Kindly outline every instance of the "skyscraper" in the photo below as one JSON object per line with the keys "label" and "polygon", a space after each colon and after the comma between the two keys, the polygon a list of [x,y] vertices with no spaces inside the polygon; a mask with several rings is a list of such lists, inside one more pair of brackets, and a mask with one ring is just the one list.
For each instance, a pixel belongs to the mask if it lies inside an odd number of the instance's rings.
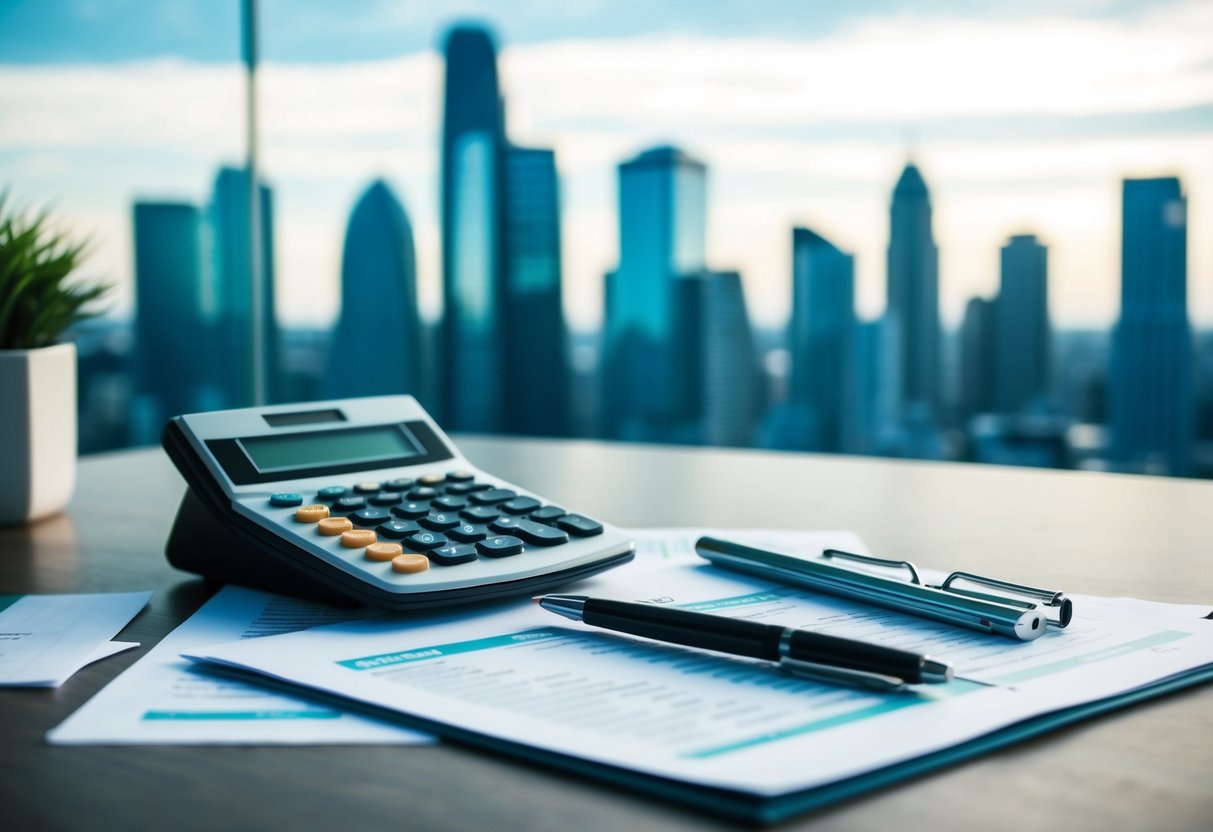
{"label": "skyscraper", "polygon": [[350,216],[345,238],[342,263],[342,307],[331,344],[324,384],[324,396],[335,398],[354,396],[409,393],[424,396],[428,364],[422,348],[422,335],[417,303],[415,253],[411,227],[403,206],[385,182],[376,179],[360,196]]}
{"label": "skyscraper", "polygon": [[557,436],[569,433],[569,365],[563,314],[559,190],[554,151],[510,146],[505,157],[506,287],[504,302],[505,359],[504,368],[506,377],[504,427],[510,433]]}
{"label": "skyscraper", "polygon": [[938,415],[940,400],[940,326],[938,302],[938,253],[932,231],[932,209],[927,187],[917,167],[912,163],[908,163],[894,189],[890,212],[890,241],[888,253],[888,312],[899,320],[901,343],[903,406],[918,421],[933,421]]}
{"label": "skyscraper", "polygon": [[[248,407],[253,401],[251,311],[252,299],[251,295],[248,175],[245,169],[222,167],[216,177],[210,211],[211,226],[213,235],[215,288],[214,357],[224,369],[220,377],[224,407]],[[278,331],[275,312],[272,193],[265,183],[260,183],[260,228],[263,277],[265,282],[264,305],[262,310],[268,401],[277,401],[276,383],[279,363]]]}
{"label": "skyscraper", "polygon": [[1109,410],[1113,461],[1124,470],[1177,474],[1190,472],[1194,424],[1191,333],[1187,314],[1186,201],[1178,178],[1172,177],[1123,181],[1122,270],[1121,312],[1113,332],[1109,379]]}
{"label": "skyscraper", "polygon": [[1048,303],[1047,249],[1032,235],[1016,235],[1001,250],[1001,283],[997,306],[996,394],[997,410],[1005,414],[1016,414],[1029,405],[1045,403],[1049,394],[1050,334]]}
{"label": "skyscraper", "polygon": [[852,255],[841,250],[818,234],[806,228],[794,228],[792,251],[792,308],[788,336],[791,364],[789,400],[807,405],[813,416],[815,435],[808,446],[814,449],[835,452],[847,450],[845,442],[849,417],[853,415],[855,390],[854,337],[856,318],[854,311],[854,264]]}
{"label": "skyscraper", "polygon": [[[136,389],[147,398],[157,429],[168,417],[197,410],[205,399],[203,391],[210,378],[212,358],[202,346],[207,343],[204,318],[205,277],[209,273],[204,258],[204,223],[198,207],[186,203],[136,202],[133,209],[135,294],[136,298],[135,332],[137,344]],[[156,436],[139,438],[154,441]]]}
{"label": "skyscraper", "polygon": [[688,396],[684,379],[675,370],[674,347],[678,337],[674,281],[681,275],[701,272],[705,266],[706,210],[706,166],[677,148],[664,146],[648,150],[619,166],[619,206],[620,256],[618,268],[605,279],[605,319],[602,358],[604,434],[616,438],[660,438],[661,431],[680,415],[677,411]]}
{"label": "skyscraper", "polygon": [[503,358],[504,232],[504,115],[497,77],[495,47],[488,31],[476,26],[457,26],[449,32],[445,45],[446,68],[442,154],[442,246],[444,313],[441,342],[445,367],[442,373],[444,425],[451,430],[501,430],[504,409]]}
{"label": "skyscraper", "polygon": [[994,412],[996,397],[998,334],[998,299],[985,299],[975,296],[967,302],[959,336],[960,370],[959,408],[961,418],[966,420],[978,414]]}

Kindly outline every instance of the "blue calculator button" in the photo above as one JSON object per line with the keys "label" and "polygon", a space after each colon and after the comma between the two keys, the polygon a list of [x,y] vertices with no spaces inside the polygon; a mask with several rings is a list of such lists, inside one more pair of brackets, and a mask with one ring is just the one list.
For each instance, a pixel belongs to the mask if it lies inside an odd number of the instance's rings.
{"label": "blue calculator button", "polygon": [[293,507],[301,505],[303,501],[302,495],[294,492],[279,492],[271,495],[270,500],[270,505],[278,507]]}
{"label": "blue calculator button", "polygon": [[419,550],[426,551],[449,544],[447,538],[442,534],[430,531],[419,531],[406,540],[413,547]]}
{"label": "blue calculator button", "polygon": [[335,501],[332,508],[336,512],[353,512],[362,509],[366,507],[366,498],[359,496],[351,496],[347,497],[343,497]]}
{"label": "blue calculator button", "polygon": [[416,501],[427,500],[431,500],[439,495],[435,488],[423,486],[415,488],[408,493],[408,499]]}
{"label": "blue calculator button", "polygon": [[517,495],[513,490],[496,488],[472,493],[470,498],[473,503],[480,505],[490,505],[505,502],[514,499]]}
{"label": "blue calculator button", "polygon": [[502,535],[488,538],[476,544],[480,553],[492,557],[504,557],[518,554],[523,551],[523,543],[518,537]]}
{"label": "blue calculator button", "polygon": [[344,486],[328,486],[320,489],[317,493],[318,499],[325,502],[333,502],[347,494],[349,490]]}
{"label": "blue calculator button", "polygon": [[459,525],[460,521],[458,515],[452,512],[432,512],[425,517],[419,519],[419,521],[422,526],[435,531],[446,531]]}
{"label": "blue calculator button", "polygon": [[377,531],[383,536],[396,539],[402,539],[420,530],[420,526],[416,521],[393,519],[377,527]]}
{"label": "blue calculator button", "polygon": [[484,527],[469,523],[464,523],[447,531],[448,536],[456,540],[470,543],[482,540],[487,537],[487,533]]}
{"label": "blue calculator button", "polygon": [[399,492],[389,491],[382,491],[370,497],[369,501],[372,505],[381,506],[389,506],[394,505],[402,500],[402,496]]}
{"label": "blue calculator button", "polygon": [[428,502],[409,501],[395,506],[391,509],[392,513],[398,517],[413,520],[425,516],[429,513],[430,507]]}
{"label": "blue calculator button", "polygon": [[351,521],[356,525],[366,527],[375,527],[391,519],[391,514],[387,509],[375,507],[369,507],[355,511],[349,516]]}
{"label": "blue calculator button", "polygon": [[450,482],[459,483],[471,482],[474,478],[474,474],[470,471],[464,470],[458,470],[456,471],[448,472],[446,475],[446,480]]}
{"label": "blue calculator button", "polygon": [[478,558],[475,546],[464,544],[451,544],[433,549],[426,554],[431,561],[440,565],[455,565],[474,561]]}

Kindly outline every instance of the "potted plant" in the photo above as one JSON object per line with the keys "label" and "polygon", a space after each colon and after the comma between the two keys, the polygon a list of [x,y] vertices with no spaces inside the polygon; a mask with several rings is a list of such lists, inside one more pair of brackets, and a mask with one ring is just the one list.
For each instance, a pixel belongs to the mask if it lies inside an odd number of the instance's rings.
{"label": "potted plant", "polygon": [[0,437],[0,524],[27,522],[58,511],[67,504],[75,484],[77,430],[76,417],[76,346],[59,340],[71,325],[96,313],[85,307],[102,296],[110,287],[101,284],[79,285],[66,280],[81,259],[86,247],[52,228],[45,212],[32,217],[12,207],[7,194],[0,194]]}

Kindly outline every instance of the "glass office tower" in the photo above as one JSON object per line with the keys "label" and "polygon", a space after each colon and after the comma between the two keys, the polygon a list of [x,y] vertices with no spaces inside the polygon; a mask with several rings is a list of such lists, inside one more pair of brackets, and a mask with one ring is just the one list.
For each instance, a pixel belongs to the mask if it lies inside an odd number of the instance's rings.
{"label": "glass office tower", "polygon": [[198,410],[206,403],[205,391],[213,366],[207,347],[204,304],[207,295],[203,216],[196,206],[184,203],[138,202],[133,206],[136,358],[136,390],[144,398],[149,424],[155,428],[153,435],[138,438],[154,442],[158,437],[158,429],[169,417]]}
{"label": "glass office tower", "polygon": [[919,423],[933,423],[938,415],[940,383],[940,325],[938,303],[938,252],[932,234],[932,209],[927,187],[917,167],[908,163],[894,189],[890,212],[890,232],[887,299],[888,312],[899,320],[901,344],[903,406],[906,414]]}
{"label": "glass office tower", "polygon": [[499,431],[503,426],[504,397],[502,320],[505,224],[503,214],[503,103],[499,91],[494,43],[486,29],[460,25],[449,32],[445,45],[446,68],[442,149],[442,242],[444,314],[441,340],[443,421],[450,430]]}
{"label": "glass office tower", "polygon": [[1113,462],[1123,470],[1181,475],[1190,472],[1194,425],[1191,333],[1187,312],[1186,201],[1178,178],[1124,180],[1123,186],[1122,268],[1121,313],[1113,332],[1109,379],[1109,409]]}
{"label": "glass office tower", "polygon": [[559,191],[555,157],[553,150],[509,146],[505,156],[506,232],[505,353],[504,427],[511,433],[562,436],[569,433],[569,371],[562,301],[562,282]]}
{"label": "glass office tower", "polygon": [[426,367],[417,301],[415,253],[411,226],[402,204],[386,183],[377,179],[362,193],[351,214],[345,237],[342,262],[342,306],[330,348],[324,383],[324,395],[330,398],[423,392]]}
{"label": "glass office tower", "polygon": [[[213,357],[223,369],[219,375],[224,407],[244,407],[253,404],[251,309],[251,294],[248,173],[242,168],[222,167],[216,177],[210,210],[214,249],[215,300],[216,313]],[[279,360],[278,331],[274,307],[273,209],[271,190],[261,182],[259,196],[262,275],[265,284],[262,329],[265,342],[266,392],[269,402],[278,401]]]}
{"label": "glass office tower", "polygon": [[706,227],[706,166],[677,148],[664,146],[648,150],[619,166],[619,208],[620,252],[618,268],[606,278],[602,372],[603,432],[609,438],[658,439],[680,415],[679,411],[690,394],[684,389],[685,379],[675,372],[674,346],[678,337],[674,282],[679,276],[704,270]]}
{"label": "glass office tower", "polygon": [[813,435],[807,446],[812,449],[833,452],[848,450],[849,417],[854,413],[855,375],[853,339],[856,323],[854,308],[854,256],[841,250],[820,235],[806,228],[793,228],[792,308],[788,336],[791,365],[789,400],[807,406],[813,417]]}
{"label": "glass office tower", "polygon": [[966,420],[978,414],[994,412],[996,399],[997,355],[998,350],[997,341],[998,330],[997,319],[998,300],[974,297],[967,302],[959,336],[960,348],[960,375],[959,408],[961,418]]}
{"label": "glass office tower", "polygon": [[1050,330],[1048,304],[1047,248],[1033,235],[1015,235],[1001,249],[1001,281],[997,307],[996,395],[998,411],[1009,415],[1017,413],[1032,405],[1041,407],[1049,398]]}

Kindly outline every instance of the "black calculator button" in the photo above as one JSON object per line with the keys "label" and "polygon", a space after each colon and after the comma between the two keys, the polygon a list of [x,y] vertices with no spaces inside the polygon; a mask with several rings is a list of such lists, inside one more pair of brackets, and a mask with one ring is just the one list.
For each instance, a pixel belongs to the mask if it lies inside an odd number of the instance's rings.
{"label": "black calculator button", "polygon": [[528,543],[543,546],[552,546],[559,545],[569,542],[569,535],[562,530],[523,518],[517,518],[514,533]]}
{"label": "black calculator button", "polygon": [[477,551],[474,546],[466,544],[451,544],[428,551],[427,555],[431,561],[440,565],[455,565],[475,561],[477,557]]}
{"label": "black calculator button", "polygon": [[415,533],[406,540],[411,546],[419,550],[426,551],[449,544],[447,538],[442,534],[433,531],[423,530]]}
{"label": "black calculator button", "polygon": [[318,489],[317,496],[318,500],[331,503],[346,495],[349,489],[344,486],[329,486]]}
{"label": "black calculator button", "polygon": [[429,513],[429,503],[425,502],[409,501],[393,507],[390,511],[398,517],[405,519],[416,519],[424,516]]}
{"label": "black calculator button", "polygon": [[543,506],[530,513],[528,518],[534,521],[547,524],[551,524],[566,514],[565,509],[555,506]]}
{"label": "black calculator button", "polygon": [[478,506],[461,511],[463,517],[474,522],[488,522],[500,516],[500,512],[495,508],[487,506]]}
{"label": "black calculator button", "polygon": [[388,491],[382,491],[369,498],[370,505],[379,506],[389,506],[394,505],[403,499],[402,495],[398,492]]}
{"label": "black calculator button", "polygon": [[464,523],[456,527],[450,529],[447,533],[448,537],[462,542],[471,543],[481,541],[487,537],[487,533],[484,527],[469,523]]}
{"label": "black calculator button", "polygon": [[584,516],[575,514],[569,514],[555,522],[556,527],[563,530],[576,537],[589,537],[603,533],[603,526],[598,522]]}
{"label": "black calculator button", "polygon": [[501,508],[508,513],[521,515],[530,513],[541,506],[540,501],[530,497],[520,496],[501,504]]}
{"label": "black calculator button", "polygon": [[433,474],[420,477],[417,482],[420,486],[433,487],[445,481],[446,477],[440,474]]}
{"label": "black calculator button", "polygon": [[406,492],[414,486],[415,481],[410,478],[396,478],[383,483],[384,490],[396,492]]}
{"label": "black calculator button", "polygon": [[518,554],[523,551],[523,543],[518,537],[503,535],[488,538],[476,544],[481,554],[492,557],[504,557]]}
{"label": "black calculator button", "polygon": [[348,496],[336,500],[333,505],[333,510],[336,512],[348,513],[357,511],[366,507],[366,498],[359,496]]}
{"label": "black calculator button", "polygon": [[420,526],[416,521],[393,519],[377,527],[377,531],[383,536],[396,539],[402,539],[420,530]]}
{"label": "black calculator button", "polygon": [[460,524],[459,516],[453,512],[432,512],[418,521],[422,526],[435,531],[446,531]]}
{"label": "black calculator button", "polygon": [[430,500],[438,496],[438,492],[434,489],[430,487],[420,487],[412,489],[408,494],[409,500]]}
{"label": "black calculator button", "polygon": [[377,526],[391,519],[391,514],[387,509],[375,507],[369,507],[355,511],[348,518],[356,525],[366,527],[372,527]]}
{"label": "black calculator button", "polygon": [[369,481],[354,485],[354,492],[361,494],[370,494],[378,492],[383,488],[378,481]]}
{"label": "black calculator button", "polygon": [[508,489],[492,488],[486,490],[473,493],[470,498],[473,503],[480,505],[490,505],[507,501],[517,497],[516,492]]}
{"label": "black calculator button", "polygon": [[501,516],[490,524],[490,529],[496,533],[505,534],[512,534],[518,526],[519,518],[508,516]]}
{"label": "black calculator button", "polygon": [[474,479],[474,475],[471,471],[461,470],[448,472],[446,475],[446,480],[453,483],[465,483],[470,482]]}
{"label": "black calculator button", "polygon": [[458,511],[466,507],[467,503],[467,499],[460,496],[453,496],[447,495],[434,500],[432,504],[434,508],[446,511]]}
{"label": "black calculator button", "polygon": [[484,490],[477,487],[482,484],[472,483],[454,483],[446,487],[446,493],[450,495],[463,495],[468,494],[476,490]]}

